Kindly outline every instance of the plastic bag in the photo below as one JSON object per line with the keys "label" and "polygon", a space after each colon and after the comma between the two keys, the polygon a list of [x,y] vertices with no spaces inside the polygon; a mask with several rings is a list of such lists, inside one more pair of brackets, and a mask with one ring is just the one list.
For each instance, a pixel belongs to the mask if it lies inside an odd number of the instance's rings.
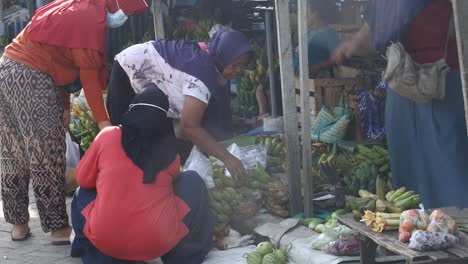
{"label": "plastic bag", "polygon": [[421,204],[421,209],[415,209],[409,210],[402,212],[400,219],[399,234],[399,240],[404,243],[409,241],[411,237],[412,232],[415,230],[421,230],[425,231],[429,224],[429,215],[425,211],[423,206]]}
{"label": "plastic bag", "polygon": [[457,243],[458,243],[458,238],[451,234],[446,234],[439,232],[432,232],[419,230],[413,231],[410,241],[409,248],[419,251],[429,251],[442,250],[451,247]]}
{"label": "plastic bag", "polygon": [[315,249],[320,249],[329,243],[343,237],[354,236],[358,234],[353,230],[344,225],[340,225],[340,226],[330,229],[326,230],[320,235],[312,242],[312,248]]}
{"label": "plastic bag", "polygon": [[[244,147],[239,147],[236,143],[230,145],[227,149],[232,155],[239,159],[247,170],[255,170],[257,167],[257,161],[266,169],[266,164],[267,154],[265,146],[259,145],[252,145]],[[226,170],[227,174],[229,172]]]}
{"label": "plastic bag", "polygon": [[77,143],[73,142],[69,133],[68,131],[66,134],[66,163],[68,168],[75,168],[79,162],[80,160],[80,153],[79,146]]}
{"label": "plastic bag", "polygon": [[331,242],[326,245],[322,248],[322,250],[329,254],[337,256],[358,256],[360,255],[359,246],[359,241],[357,237],[353,236],[347,236],[349,237],[344,237]]}
{"label": "plastic bag", "polygon": [[448,215],[441,210],[439,209],[435,209],[431,214],[429,218],[430,222],[428,226],[427,231],[434,232],[441,232],[444,234],[448,234],[457,235],[458,233],[458,227],[455,221]]}
{"label": "plastic bag", "polygon": [[197,172],[204,181],[208,189],[214,188],[215,186],[213,178],[213,172],[212,165],[209,159],[203,154],[199,151],[197,147],[193,147],[193,148],[185,164],[184,163],[183,171],[193,171]]}

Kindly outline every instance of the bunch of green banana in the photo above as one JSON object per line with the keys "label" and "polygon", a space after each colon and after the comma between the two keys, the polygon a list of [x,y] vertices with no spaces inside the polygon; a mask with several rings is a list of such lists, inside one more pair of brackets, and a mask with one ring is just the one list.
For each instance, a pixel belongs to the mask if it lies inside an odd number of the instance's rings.
{"label": "bunch of green banana", "polygon": [[257,169],[255,170],[247,170],[248,178],[247,176],[246,185],[247,187],[252,189],[261,190],[265,190],[267,184],[272,180],[271,176],[267,173],[260,163],[257,163]]}
{"label": "bunch of green banana", "polygon": [[251,80],[250,74],[247,70],[237,81],[237,91],[236,104],[237,112],[244,115],[249,117],[257,115],[258,111],[258,106],[256,98],[256,92],[257,86],[256,82]]}
{"label": "bunch of green banana", "polygon": [[374,164],[377,168],[379,175],[382,175],[385,179],[392,178],[390,166],[390,159],[388,153],[388,151],[379,146],[375,145],[371,148],[366,147],[361,145],[357,145],[357,149],[358,153],[354,157],[355,160],[359,162],[370,162]]}
{"label": "bunch of green banana", "polygon": [[374,164],[367,162],[358,165],[353,171],[351,175],[344,177],[346,192],[351,195],[358,195],[359,190],[364,189],[362,190],[367,190],[375,194],[376,188],[377,168]]}
{"label": "bunch of green banana", "polygon": [[71,115],[78,121],[75,123],[72,122],[69,126],[70,131],[73,135],[81,140],[80,146],[85,152],[89,148],[94,139],[99,132],[99,128],[97,124],[93,119],[92,114],[90,110],[85,111],[81,109],[78,105],[73,105]]}
{"label": "bunch of green banana", "polygon": [[407,210],[411,209],[418,208],[419,205],[421,201],[420,200],[420,196],[413,191],[407,191],[405,187],[402,187],[398,189],[397,190],[388,192],[385,196],[387,200],[396,206],[402,208],[403,210]]}
{"label": "bunch of green banana", "polygon": [[225,170],[226,170],[224,166],[219,164],[216,159],[215,159],[211,157],[212,166],[213,172],[213,180],[216,188],[219,189],[229,188],[228,187],[234,188],[239,185],[234,179],[233,177],[229,177],[225,175]]}
{"label": "bunch of green banana", "polygon": [[228,188],[222,189],[217,188],[210,190],[212,199],[211,203],[212,207],[216,220],[216,224],[221,226],[226,225],[230,222],[231,216],[233,215],[235,208],[239,203],[243,196],[236,192],[234,188],[230,187],[226,187]]}
{"label": "bunch of green banana", "polygon": [[285,160],[286,149],[285,144],[284,135],[279,135],[275,136],[258,136],[256,140],[258,144],[265,146],[267,153],[267,171],[273,173],[284,172],[286,168]]}

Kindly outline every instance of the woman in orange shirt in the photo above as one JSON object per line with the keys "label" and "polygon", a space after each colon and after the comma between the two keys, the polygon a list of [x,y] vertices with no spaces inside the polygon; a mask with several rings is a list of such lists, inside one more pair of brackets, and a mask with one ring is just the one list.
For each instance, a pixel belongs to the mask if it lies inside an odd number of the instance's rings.
{"label": "woman in orange shirt", "polygon": [[105,65],[106,59],[105,40],[107,27],[118,27],[124,24],[128,16],[144,10],[148,7],[144,0],[64,0],[53,2],[37,10],[31,21],[6,49],[0,62],[0,173],[2,180],[2,192],[5,220],[14,225],[10,236],[13,241],[26,240],[30,235],[28,205],[28,186],[31,178],[43,231],[47,232],[51,231],[51,243],[56,244],[66,244],[71,231],[66,210],[64,181],[65,163],[65,134],[69,113],[69,93],[80,89],[82,84],[95,120],[101,129],[110,125],[102,94],[105,87],[106,76]]}

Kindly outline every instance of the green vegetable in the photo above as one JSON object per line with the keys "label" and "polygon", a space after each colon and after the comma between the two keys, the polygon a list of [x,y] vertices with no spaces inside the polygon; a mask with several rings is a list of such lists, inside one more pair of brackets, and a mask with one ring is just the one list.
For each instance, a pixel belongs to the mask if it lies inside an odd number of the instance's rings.
{"label": "green vegetable", "polygon": [[251,252],[253,253],[249,253],[245,256],[243,257],[246,257],[247,261],[248,264],[262,264],[263,257],[260,253],[256,252]]}
{"label": "green vegetable", "polygon": [[270,242],[262,242],[258,244],[256,248],[256,252],[260,253],[263,257],[264,256],[268,254],[273,252],[274,248],[273,244]]}
{"label": "green vegetable", "polygon": [[326,224],[325,222],[325,227],[326,229],[330,229],[334,228],[338,226],[338,222],[337,219],[334,218],[330,219]]}
{"label": "green vegetable", "polygon": [[279,259],[276,254],[272,253],[268,253],[270,254],[265,255],[263,258],[262,264],[279,264],[281,263]]}
{"label": "green vegetable", "polygon": [[275,249],[274,253],[277,257],[279,259],[279,263],[282,264],[286,264],[288,260],[288,255],[287,251],[280,249],[276,250]]}
{"label": "green vegetable", "polygon": [[324,222],[320,219],[316,218],[311,218],[311,222],[310,220],[309,223],[308,228],[312,230],[315,230],[316,226],[323,223]]}
{"label": "green vegetable", "polygon": [[338,216],[343,215],[347,213],[348,213],[348,211],[343,209],[338,209],[340,210],[336,210],[332,215],[332,218],[336,219],[337,217]]}
{"label": "green vegetable", "polygon": [[315,227],[315,230],[317,233],[321,233],[326,229],[324,224],[320,224]]}

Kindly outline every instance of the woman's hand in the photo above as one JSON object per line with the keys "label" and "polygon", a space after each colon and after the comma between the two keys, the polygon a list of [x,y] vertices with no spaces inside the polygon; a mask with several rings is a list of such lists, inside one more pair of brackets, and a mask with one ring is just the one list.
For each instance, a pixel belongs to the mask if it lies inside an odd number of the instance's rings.
{"label": "woman's hand", "polygon": [[107,120],[105,121],[98,122],[99,129],[102,130],[107,127],[108,127],[112,126],[110,122],[110,121]]}
{"label": "woman's hand", "polygon": [[335,50],[332,54],[330,60],[334,63],[338,65],[343,65],[344,61],[354,55],[357,50],[361,48],[368,47],[370,42],[370,29],[366,22],[351,40],[345,41],[337,48]]}
{"label": "woman's hand", "polygon": [[339,47],[335,49],[331,56],[330,60],[335,64],[338,65],[342,65],[346,59],[350,58],[355,52],[357,50],[358,46],[355,41],[351,40],[342,43]]}
{"label": "woman's hand", "polygon": [[237,179],[246,175],[246,171],[244,166],[240,160],[234,156],[233,155],[229,155],[225,160],[223,160],[224,165],[225,165],[229,172],[234,178],[235,179]]}

